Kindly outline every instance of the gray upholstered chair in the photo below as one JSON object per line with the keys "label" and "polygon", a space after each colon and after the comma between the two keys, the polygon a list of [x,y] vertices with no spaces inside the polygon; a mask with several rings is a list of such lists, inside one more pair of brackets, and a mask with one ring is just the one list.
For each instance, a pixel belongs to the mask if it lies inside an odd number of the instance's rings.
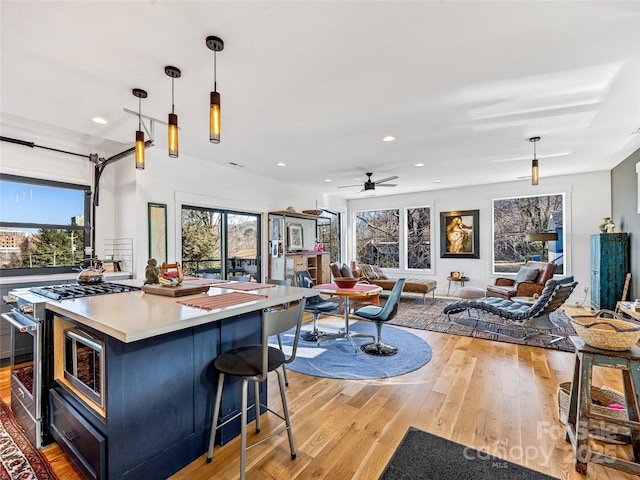
{"label": "gray upholstered chair", "polygon": [[[307,300],[305,311],[311,313],[313,318],[313,327],[311,331],[302,331],[301,338],[306,341],[317,342],[324,336],[330,335],[328,333],[318,329],[318,318],[321,313],[328,313],[337,309],[340,305],[339,303],[325,300],[318,296],[310,296]],[[315,285],[308,271],[295,272],[296,286],[303,288],[313,288]]]}
{"label": "gray upholstered chair", "polygon": [[370,305],[357,309],[353,315],[375,323],[377,330],[377,342],[365,344],[360,347],[362,351],[368,354],[382,356],[388,356],[397,354],[397,347],[382,343],[382,325],[396,316],[400,297],[406,278],[399,278],[394,286],[384,306],[378,306]]}
{"label": "gray upholstered chair", "polygon": [[[286,399],[286,393],[282,375],[279,369],[295,359],[305,303],[304,297],[299,304],[286,309],[277,310],[265,309],[262,314],[262,335],[261,344],[244,346],[230,350],[219,355],[213,362],[213,366],[219,374],[207,458],[207,463],[212,462],[216,432],[218,428],[241,415],[241,440],[240,479],[246,479],[246,451],[251,447],[285,431],[288,433],[291,455],[292,460],[296,458],[296,451]],[[247,446],[247,430],[248,410],[247,403],[249,382],[254,382],[255,398],[254,406],[255,412],[256,432],[260,432],[260,410],[261,406],[284,421],[285,425],[251,445]],[[218,423],[225,376],[242,377],[241,400],[241,411],[220,425]],[[277,373],[284,416],[272,410],[265,404],[260,404],[259,383],[267,379],[268,373],[273,371]],[[269,337],[285,332],[296,327],[294,342],[288,357],[280,349],[269,346]]]}
{"label": "gray upholstered chair", "polygon": [[[527,333],[526,328],[549,330],[559,327],[549,318],[549,314],[556,310],[565,302],[576,287],[577,282],[563,283],[550,279],[546,283],[542,292],[534,304],[528,305],[495,297],[487,297],[458,301],[446,305],[443,311],[450,319],[450,315],[473,309],[490,313],[498,316],[525,329],[525,339],[536,335],[540,332]],[[556,338],[549,344],[560,339]]]}

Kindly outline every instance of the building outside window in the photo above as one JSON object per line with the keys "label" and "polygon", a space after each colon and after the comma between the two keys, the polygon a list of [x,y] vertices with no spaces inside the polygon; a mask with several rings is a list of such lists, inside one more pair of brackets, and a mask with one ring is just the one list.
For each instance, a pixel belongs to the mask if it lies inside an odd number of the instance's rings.
{"label": "building outside window", "polygon": [[91,191],[89,186],[0,174],[0,267],[3,275],[21,275],[28,274],[70,272],[79,265],[85,256],[85,250],[90,244],[90,224],[84,220],[90,218],[90,207]]}

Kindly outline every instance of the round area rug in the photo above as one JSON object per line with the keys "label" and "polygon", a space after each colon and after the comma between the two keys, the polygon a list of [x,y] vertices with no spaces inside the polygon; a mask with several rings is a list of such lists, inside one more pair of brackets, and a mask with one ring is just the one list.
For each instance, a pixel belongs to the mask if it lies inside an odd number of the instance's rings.
{"label": "round area rug", "polygon": [[[296,372],[321,377],[341,379],[368,379],[392,377],[410,372],[426,364],[432,358],[432,349],[426,341],[416,335],[395,327],[384,325],[382,329],[382,342],[397,346],[398,354],[388,357],[368,355],[358,348],[357,354],[348,339],[344,338],[333,340],[328,340],[318,344],[300,339],[295,360],[285,367]],[[375,324],[368,322],[356,322],[350,324],[350,333],[364,333],[376,335]],[[284,351],[288,354],[292,345],[295,329],[281,335]],[[320,322],[320,329],[328,331],[336,331],[345,322]],[[358,346],[371,342],[371,338],[357,337],[353,339]],[[303,330],[310,329],[310,325],[304,325]],[[277,347],[277,341],[273,340],[273,344]]]}

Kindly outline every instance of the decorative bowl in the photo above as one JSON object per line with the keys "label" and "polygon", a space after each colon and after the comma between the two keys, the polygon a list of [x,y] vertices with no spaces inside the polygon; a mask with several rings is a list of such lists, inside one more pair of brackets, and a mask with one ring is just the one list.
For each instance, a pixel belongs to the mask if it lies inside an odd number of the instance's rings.
{"label": "decorative bowl", "polygon": [[355,286],[359,280],[356,278],[340,277],[342,278],[336,278],[334,279],[334,283],[340,288],[351,288]]}
{"label": "decorative bowl", "polygon": [[[570,321],[579,337],[588,345],[597,348],[605,350],[623,351],[628,350],[636,344],[640,338],[640,325],[627,321],[621,318],[612,311],[600,311],[593,315],[579,315],[570,317]],[[612,318],[600,317],[604,313],[614,316]]]}

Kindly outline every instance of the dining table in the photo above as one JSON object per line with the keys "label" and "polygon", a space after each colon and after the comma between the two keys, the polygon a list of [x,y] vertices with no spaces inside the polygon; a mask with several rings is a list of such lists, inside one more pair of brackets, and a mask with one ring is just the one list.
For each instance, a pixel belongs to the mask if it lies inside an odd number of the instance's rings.
{"label": "dining table", "polygon": [[380,286],[362,283],[358,283],[352,287],[348,288],[340,287],[334,283],[315,285],[313,288],[318,290],[323,294],[334,296],[338,296],[343,299],[344,319],[345,323],[344,330],[322,336],[319,341],[343,338],[347,338],[354,348],[356,354],[359,349],[352,337],[369,337],[375,340],[375,335],[369,334],[350,332],[349,327],[349,319],[350,303],[352,299],[356,300],[361,300],[365,299],[370,300],[375,304],[379,303],[379,296],[383,289]]}

